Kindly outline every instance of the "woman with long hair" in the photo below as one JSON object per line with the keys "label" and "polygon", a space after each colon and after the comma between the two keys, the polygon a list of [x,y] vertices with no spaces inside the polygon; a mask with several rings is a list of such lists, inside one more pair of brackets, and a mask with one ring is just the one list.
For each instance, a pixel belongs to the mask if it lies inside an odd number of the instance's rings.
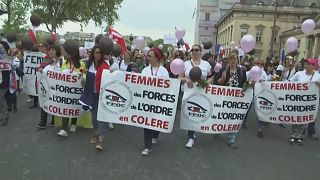
{"label": "woman with long hair", "polygon": [[[75,71],[79,73],[80,73],[80,69],[81,67],[85,67],[85,65],[83,61],[80,61],[80,59],[79,48],[76,53],[72,54],[67,54],[67,56],[62,63],[61,68],[62,71],[67,70],[71,73]],[[62,126],[61,130],[57,133],[58,136],[67,137],[68,137],[67,129],[68,127],[69,122],[69,118],[63,117],[62,118]],[[71,132],[75,132],[76,128],[76,126],[77,118],[72,118],[72,120],[70,130]]]}
{"label": "woman with long hair", "polygon": [[80,99],[80,102],[83,106],[84,110],[91,111],[91,118],[93,127],[95,131],[93,137],[88,141],[92,144],[96,144],[96,149],[100,151],[103,149],[102,144],[103,137],[106,133],[106,131],[108,124],[104,122],[97,121],[97,116],[99,99],[99,95],[101,83],[102,73],[104,69],[109,70],[110,66],[104,59],[102,52],[99,46],[94,46],[91,51],[86,67],[88,69],[86,77],[86,81],[84,85],[84,91]]}
{"label": "woman with long hair", "polygon": [[[187,84],[189,88],[193,88],[193,84],[194,82],[190,79],[189,74],[189,73],[192,68],[197,66],[198,67],[201,69],[202,73],[201,79],[203,80],[207,80],[207,79],[207,77],[211,75],[211,66],[208,62],[201,59],[201,55],[202,49],[200,45],[196,44],[194,45],[193,45],[191,50],[192,54],[192,59],[188,61],[185,61],[185,68],[184,72],[179,75],[179,80],[180,78],[182,83],[187,83]],[[187,148],[192,148],[194,144],[195,134],[195,132],[193,131],[188,131],[188,135],[189,139],[186,145]],[[212,81],[210,80],[208,80],[208,81]]]}
{"label": "woman with long hair", "polygon": [[[58,45],[53,45],[49,47],[49,55],[48,62],[45,62],[41,63],[40,67],[38,70],[41,74],[43,71],[44,70],[59,69],[61,66],[63,57],[61,57],[61,53],[60,48]],[[40,121],[36,126],[36,128],[41,129],[45,129],[47,125],[47,119],[48,113],[41,109]],[[52,114],[52,119],[50,125],[52,128],[54,125],[54,117]]]}

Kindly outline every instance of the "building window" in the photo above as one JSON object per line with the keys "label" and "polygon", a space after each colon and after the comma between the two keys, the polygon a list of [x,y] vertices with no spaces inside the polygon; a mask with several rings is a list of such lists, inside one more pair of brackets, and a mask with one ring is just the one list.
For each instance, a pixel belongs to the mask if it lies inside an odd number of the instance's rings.
{"label": "building window", "polygon": [[210,19],[210,13],[206,13],[205,16],[205,21],[209,21]]}
{"label": "building window", "polygon": [[248,15],[248,13],[243,13],[243,16],[247,17]]}
{"label": "building window", "polygon": [[248,33],[248,29],[246,28],[241,28],[241,38],[247,34]]}
{"label": "building window", "polygon": [[208,30],[209,28],[210,27],[205,27],[205,30]]}
{"label": "building window", "polygon": [[256,36],[256,42],[261,42],[262,40],[263,30],[261,29],[257,29]]}

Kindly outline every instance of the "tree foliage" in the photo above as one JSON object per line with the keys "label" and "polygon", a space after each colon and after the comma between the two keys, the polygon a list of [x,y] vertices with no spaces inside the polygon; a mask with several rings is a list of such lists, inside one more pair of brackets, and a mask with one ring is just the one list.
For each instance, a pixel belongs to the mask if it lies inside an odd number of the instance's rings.
{"label": "tree foliage", "polygon": [[26,19],[26,15],[30,7],[30,1],[28,0],[1,0],[0,3],[1,10],[7,11],[9,13],[7,14],[8,18],[4,20],[3,19],[4,25],[2,26],[2,30],[4,33],[11,32],[15,32],[19,35],[20,35],[26,31],[26,27],[25,23]]}
{"label": "tree foliage", "polygon": [[96,25],[100,25],[104,22],[108,23],[108,25],[112,25],[115,21],[119,19],[117,12],[123,0],[31,0],[33,8],[34,8],[33,12],[39,15],[43,18],[43,22],[46,24],[47,28],[50,32],[56,32],[56,29],[60,27],[67,21],[79,22],[82,23],[87,24],[90,20],[95,21]]}

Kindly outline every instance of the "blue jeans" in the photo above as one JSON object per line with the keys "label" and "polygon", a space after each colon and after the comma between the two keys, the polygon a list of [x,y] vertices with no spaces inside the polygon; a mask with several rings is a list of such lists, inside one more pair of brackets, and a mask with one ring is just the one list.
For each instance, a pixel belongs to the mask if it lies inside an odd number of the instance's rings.
{"label": "blue jeans", "polygon": [[98,107],[99,99],[99,95],[100,94],[96,93],[95,92],[94,97],[93,103],[94,101],[93,109],[91,113],[91,117],[93,126],[94,129],[96,134],[102,136],[106,134],[107,133],[108,123],[106,122],[102,122],[97,120]]}
{"label": "blue jeans", "polygon": [[235,144],[236,138],[236,133],[229,133],[228,135],[227,133],[228,139],[228,143],[231,144]]}

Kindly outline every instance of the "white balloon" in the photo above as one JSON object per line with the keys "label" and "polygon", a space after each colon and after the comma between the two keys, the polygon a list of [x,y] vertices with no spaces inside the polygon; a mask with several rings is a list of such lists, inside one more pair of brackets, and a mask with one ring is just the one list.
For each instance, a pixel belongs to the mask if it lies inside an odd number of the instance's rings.
{"label": "white balloon", "polygon": [[308,19],[304,21],[301,27],[302,31],[306,34],[312,33],[316,25],[314,21],[315,20],[309,19]]}
{"label": "white balloon", "polygon": [[147,54],[150,50],[150,48],[149,47],[145,47],[143,51],[146,56]]}
{"label": "white balloon", "polygon": [[157,47],[162,50],[163,49],[163,45],[161,44]]}

